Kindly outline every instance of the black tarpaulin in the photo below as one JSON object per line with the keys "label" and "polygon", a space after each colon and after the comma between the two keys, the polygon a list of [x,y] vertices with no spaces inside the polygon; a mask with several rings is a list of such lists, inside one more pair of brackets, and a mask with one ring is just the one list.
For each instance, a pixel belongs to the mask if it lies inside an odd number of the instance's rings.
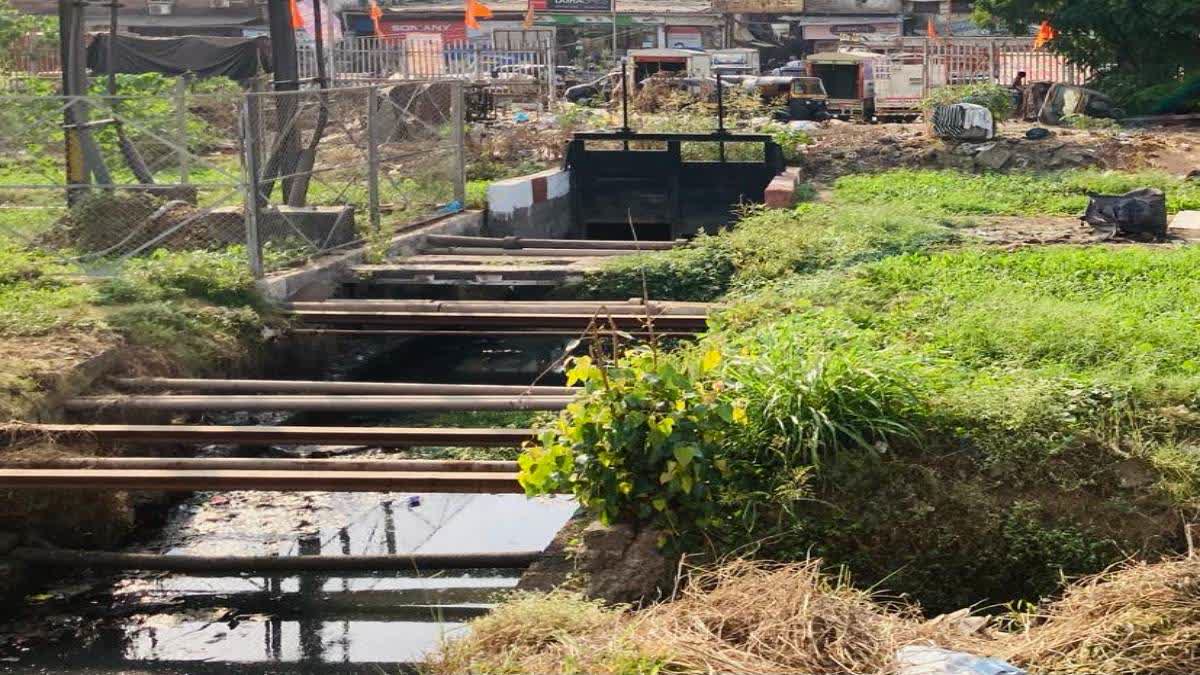
{"label": "black tarpaulin", "polygon": [[[114,59],[117,73],[136,74],[154,72],[172,76],[190,73],[202,78],[223,76],[236,80],[249,79],[270,70],[264,49],[265,38],[191,36],[164,38],[157,38],[118,34],[114,47]],[[88,49],[87,65],[95,73],[109,73],[107,60],[109,35],[102,33],[95,36]]]}

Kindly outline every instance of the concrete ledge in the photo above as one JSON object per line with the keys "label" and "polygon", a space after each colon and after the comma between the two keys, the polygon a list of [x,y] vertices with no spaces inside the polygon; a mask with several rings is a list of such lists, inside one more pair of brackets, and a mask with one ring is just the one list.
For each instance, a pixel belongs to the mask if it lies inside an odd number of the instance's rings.
{"label": "concrete ledge", "polygon": [[[297,299],[322,299],[328,296],[347,273],[348,267],[364,263],[366,251],[362,246],[347,251],[321,256],[302,267],[268,275],[257,282],[258,291],[269,300],[279,302]],[[479,234],[482,227],[482,213],[475,211],[464,211],[411,227],[396,234],[389,243],[387,255],[391,256],[412,254],[419,250],[426,236],[430,234]]]}
{"label": "concrete ledge", "polygon": [[518,236],[538,238],[566,238],[571,232],[570,187],[570,172],[566,170],[552,169],[525,176],[496,182],[488,186],[488,219],[484,232],[490,236]]}
{"label": "concrete ledge", "polygon": [[777,175],[765,189],[765,204],[767,208],[786,209],[796,205],[796,189],[799,183],[800,177],[799,169],[795,167],[789,167],[783,172]]}

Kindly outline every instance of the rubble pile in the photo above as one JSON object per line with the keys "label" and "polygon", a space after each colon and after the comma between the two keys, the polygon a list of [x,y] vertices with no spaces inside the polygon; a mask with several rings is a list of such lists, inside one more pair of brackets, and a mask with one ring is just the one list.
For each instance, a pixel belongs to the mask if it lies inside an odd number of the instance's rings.
{"label": "rubble pile", "polygon": [[1004,125],[994,139],[978,142],[961,142],[935,138],[924,124],[852,125],[833,122],[810,131],[814,142],[800,149],[799,161],[804,173],[819,180],[830,180],[843,175],[900,168],[954,169],[965,171],[1050,171],[1075,168],[1124,169],[1159,168],[1175,173],[1177,167],[1174,155],[1194,153],[1191,144],[1174,139],[1172,135],[1147,131],[1096,132],[1068,129],[1046,130],[1028,137],[1029,125]]}

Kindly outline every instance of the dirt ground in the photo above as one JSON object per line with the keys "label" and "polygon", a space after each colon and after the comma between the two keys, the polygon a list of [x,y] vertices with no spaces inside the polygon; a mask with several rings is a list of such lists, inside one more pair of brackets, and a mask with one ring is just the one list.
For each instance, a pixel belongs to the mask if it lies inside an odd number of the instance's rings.
{"label": "dirt ground", "polygon": [[[1050,170],[1080,167],[1127,170],[1158,169],[1177,175],[1186,175],[1200,167],[1200,128],[1162,127],[1114,131],[1053,128],[1049,138],[1035,141],[1026,139],[1024,134],[1036,125],[1020,122],[1007,122],[1001,126],[996,140],[983,143],[959,143],[943,141],[932,136],[924,123],[860,125],[831,121],[810,132],[816,142],[803,148],[802,168],[810,179],[825,183],[841,175],[898,168],[955,168],[967,170]],[[1003,159],[1004,154],[1010,155],[996,167],[983,164]],[[997,152],[993,145],[1008,152]]]}

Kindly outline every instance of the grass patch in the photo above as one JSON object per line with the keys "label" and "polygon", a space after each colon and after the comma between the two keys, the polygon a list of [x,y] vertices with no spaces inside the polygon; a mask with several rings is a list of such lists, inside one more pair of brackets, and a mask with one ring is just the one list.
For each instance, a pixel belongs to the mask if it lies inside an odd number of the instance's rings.
{"label": "grass patch", "polygon": [[[831,202],[803,204],[790,211],[749,211],[737,227],[676,250],[613,261],[588,279],[583,290],[594,298],[640,296],[643,274],[653,297],[726,301],[702,346],[675,354],[642,376],[625,361],[609,366],[604,387],[617,393],[583,399],[527,456],[525,470],[543,482],[578,482],[597,512],[632,514],[674,531],[676,546],[715,554],[748,549],[778,561],[817,555],[852,571],[857,579],[918,600],[930,611],[1043,597],[1061,588],[1063,576],[1090,574],[1130,555],[1150,558],[1182,548],[1176,514],[1200,508],[1200,343],[1193,326],[1200,309],[1200,247],[1050,246],[1009,251],[978,246],[959,233],[978,215],[1066,214],[1082,209],[1087,191],[1117,192],[1148,184],[1166,189],[1175,209],[1200,202],[1198,188],[1163,175],[1073,171],[1050,175],[969,176],[947,171],[898,171],[840,179]],[[717,421],[713,429],[669,420],[717,403],[745,411],[745,421]],[[615,468],[652,465],[661,476],[644,484],[585,471],[596,460]],[[651,391],[628,400],[620,392],[650,386],[699,387],[706,395],[693,400]],[[696,365],[709,352],[717,352],[720,366],[708,372]]]}
{"label": "grass patch", "polygon": [[837,202],[845,204],[869,204],[911,209],[924,214],[1033,216],[1038,215],[1076,215],[1086,209],[1088,193],[1118,194],[1142,187],[1158,188],[1166,193],[1169,212],[1200,208],[1200,183],[1182,180],[1160,171],[1121,172],[1092,170],[1072,170],[1046,174],[990,173],[979,175],[949,170],[921,170],[899,169],[882,173],[845,176],[835,181],[834,192]]}
{"label": "grass patch", "polygon": [[700,236],[684,247],[670,251],[617,258],[589,275],[577,290],[584,297],[609,299],[641,296],[643,275],[652,298],[711,301],[730,291],[745,292],[797,274],[842,268],[892,255],[949,244],[960,240],[953,228],[967,224],[960,218],[931,219],[916,210],[869,205],[841,207],[819,203],[804,203],[790,211],[750,209],[736,227],[712,236]]}

